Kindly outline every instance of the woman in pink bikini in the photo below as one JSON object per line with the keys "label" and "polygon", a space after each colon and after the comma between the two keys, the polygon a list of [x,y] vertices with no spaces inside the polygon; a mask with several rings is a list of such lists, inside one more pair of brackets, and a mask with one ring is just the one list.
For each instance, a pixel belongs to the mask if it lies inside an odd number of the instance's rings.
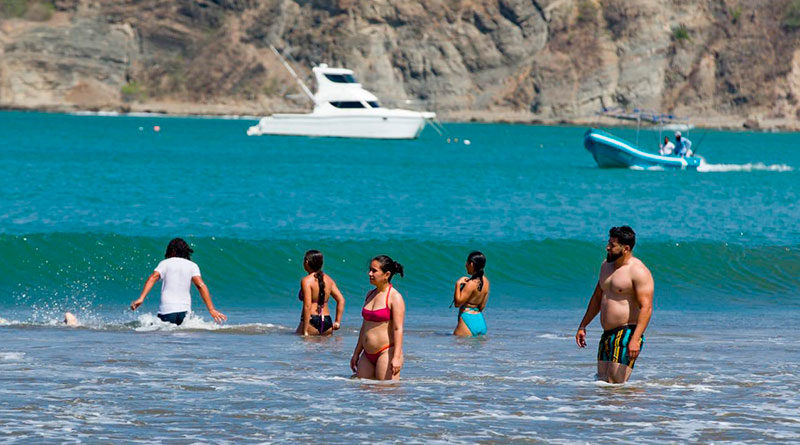
{"label": "woman in pink bikini", "polygon": [[402,347],[405,307],[402,295],[392,287],[391,280],[396,274],[403,276],[403,266],[384,254],[371,259],[368,275],[371,283],[376,288],[368,293],[362,311],[363,320],[357,344],[350,362],[351,369],[361,378],[380,380],[398,379],[403,365],[403,356]]}

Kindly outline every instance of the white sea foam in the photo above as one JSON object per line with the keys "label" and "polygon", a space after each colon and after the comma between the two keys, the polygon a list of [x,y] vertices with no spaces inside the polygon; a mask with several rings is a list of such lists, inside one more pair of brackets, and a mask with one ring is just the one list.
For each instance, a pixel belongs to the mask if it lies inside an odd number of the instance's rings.
{"label": "white sea foam", "polygon": [[785,164],[779,164],[767,165],[763,163],[731,164],[711,164],[701,163],[697,170],[699,172],[739,172],[762,171],[785,172],[790,172],[794,170],[794,168]]}
{"label": "white sea foam", "polygon": [[694,440],[705,431],[721,431],[733,429],[739,426],[730,422],[693,419],[691,420],[674,420],[668,421],[661,427],[667,427],[675,434],[679,437],[685,440]]}
{"label": "white sea foam", "polygon": [[663,167],[659,166],[647,166],[649,167],[635,166],[636,165],[628,167],[630,170],[643,171],[662,171],[666,170]]}
{"label": "white sea foam", "polygon": [[551,334],[547,333],[549,334],[542,334],[537,336],[537,338],[550,339],[562,340],[569,337],[562,335],[555,334]]}
{"label": "white sea foam", "polygon": [[23,359],[26,353],[22,352],[0,352],[0,360],[7,361],[19,361]]}
{"label": "white sea foam", "polygon": [[524,382],[543,383],[551,381],[541,376],[519,376],[503,375],[495,374],[493,375],[479,375],[475,377],[482,378],[480,377],[488,378],[492,380],[503,381],[520,382]]}
{"label": "white sea foam", "polygon": [[719,390],[715,389],[708,385],[696,384],[672,384],[650,383],[644,383],[643,386],[650,386],[671,389],[686,390],[696,392],[719,393]]}
{"label": "white sea foam", "polygon": [[180,326],[167,322],[161,321],[156,315],[149,313],[145,313],[138,316],[135,330],[139,332],[199,330],[244,333],[263,333],[273,331],[287,331],[291,329],[289,327],[267,323],[231,324],[219,324],[209,319],[205,319],[195,313],[189,312]]}

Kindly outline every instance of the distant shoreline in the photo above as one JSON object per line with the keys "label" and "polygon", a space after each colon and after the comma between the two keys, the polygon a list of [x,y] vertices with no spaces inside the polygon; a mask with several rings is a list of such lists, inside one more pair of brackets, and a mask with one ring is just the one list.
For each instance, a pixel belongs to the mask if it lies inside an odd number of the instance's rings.
{"label": "distant shoreline", "polygon": [[[141,117],[157,116],[168,117],[190,117],[241,120],[257,120],[272,113],[259,113],[253,107],[239,104],[197,104],[168,102],[148,104],[138,103],[123,107],[94,107],[48,106],[25,107],[5,105],[0,105],[0,111],[38,112],[60,114]],[[544,118],[523,112],[514,112],[502,110],[466,111],[446,111],[437,113],[441,122],[450,123],[496,123],[528,125],[602,127],[636,128],[636,123],[598,115],[569,118]],[[800,132],[800,121],[788,119],[768,119],[758,120],[739,117],[718,117],[699,118],[690,121],[694,129],[709,129],[735,131]],[[310,111],[301,107],[297,109],[273,111],[287,113],[305,113]],[[657,128],[650,124],[646,124],[641,128]]]}

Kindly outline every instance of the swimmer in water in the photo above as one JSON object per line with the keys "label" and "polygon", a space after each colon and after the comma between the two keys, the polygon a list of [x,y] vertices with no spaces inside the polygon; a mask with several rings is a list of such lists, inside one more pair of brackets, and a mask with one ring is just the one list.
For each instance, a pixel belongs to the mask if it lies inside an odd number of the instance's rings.
{"label": "swimmer in water", "polygon": [[363,320],[356,346],[350,362],[351,369],[361,378],[380,380],[392,380],[399,379],[399,373],[403,365],[403,352],[402,348],[405,307],[402,295],[392,286],[391,281],[395,274],[404,275],[403,266],[385,255],[379,255],[370,262],[368,274],[370,282],[375,288],[367,294],[362,311]]}
{"label": "swimmer in water", "polygon": [[130,304],[131,310],[135,310],[143,303],[145,298],[153,286],[159,279],[163,279],[158,317],[161,321],[181,325],[186,315],[191,309],[191,302],[190,287],[193,283],[198,290],[212,318],[219,324],[228,319],[223,313],[215,309],[208,289],[201,277],[198,265],[190,260],[193,251],[183,239],[176,238],[171,240],[166,250],[165,259],[160,262],[147,280],[139,298]]}
{"label": "swimmer in water", "polygon": [[465,267],[470,277],[462,277],[456,282],[453,299],[455,306],[459,308],[458,322],[453,334],[457,336],[473,337],[486,334],[487,328],[483,313],[487,303],[490,286],[489,280],[484,275],[484,269],[486,262],[485,256],[480,251],[473,251],[468,256]]}
{"label": "swimmer in water", "polygon": [[72,327],[79,326],[79,323],[76,316],[70,312],[65,312],[64,317],[63,323],[67,326]]}
{"label": "swimmer in water", "polygon": [[604,331],[600,339],[597,357],[597,378],[608,383],[624,383],[629,379],[636,361],[645,343],[644,333],[649,323],[653,308],[654,281],[650,271],[641,260],[633,256],[632,251],[636,241],[635,234],[630,226],[611,227],[606,248],[607,257],[601,266],[597,283],[575,336],[577,345],[581,348],[586,347],[586,328],[596,315],[600,313],[600,323]]}
{"label": "swimmer in water", "polygon": [[[345,304],[345,300],[333,279],[322,271],[323,259],[322,252],[315,250],[310,250],[305,253],[303,266],[308,275],[301,280],[298,297],[303,303],[300,322],[295,333],[305,336],[314,335],[331,335],[334,330],[339,330]],[[328,301],[331,296],[336,302],[336,315],[335,322],[331,320]]]}

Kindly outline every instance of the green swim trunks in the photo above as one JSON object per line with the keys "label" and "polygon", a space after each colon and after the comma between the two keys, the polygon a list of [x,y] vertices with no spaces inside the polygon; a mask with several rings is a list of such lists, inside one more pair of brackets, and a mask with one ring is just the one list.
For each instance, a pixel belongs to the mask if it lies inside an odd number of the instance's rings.
{"label": "green swim trunks", "polygon": [[[625,325],[620,327],[605,331],[602,335],[599,343],[597,360],[611,362],[620,363],[634,369],[635,359],[630,358],[628,354],[628,344],[637,325]],[[641,349],[643,349],[645,342],[645,338],[642,334],[641,343]]]}

